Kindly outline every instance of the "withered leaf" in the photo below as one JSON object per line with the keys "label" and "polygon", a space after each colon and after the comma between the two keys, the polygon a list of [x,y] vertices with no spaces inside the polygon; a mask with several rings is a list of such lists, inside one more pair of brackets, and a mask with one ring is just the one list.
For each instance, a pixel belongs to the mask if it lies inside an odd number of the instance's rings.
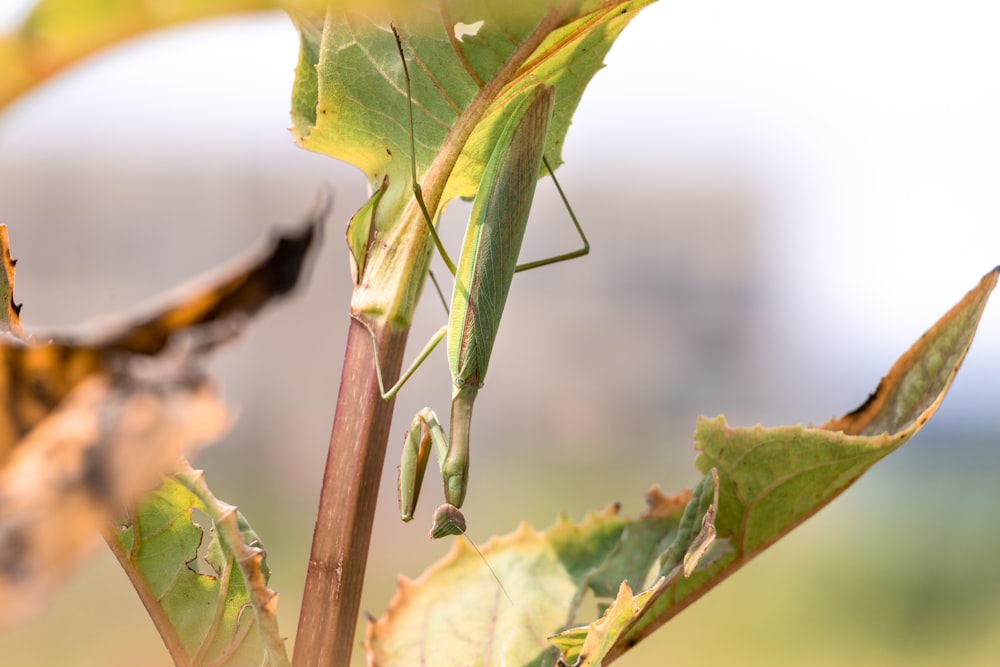
{"label": "withered leaf", "polygon": [[329,198],[323,193],[302,226],[277,237],[263,253],[258,251],[236,262],[222,274],[204,281],[204,286],[157,309],[151,314],[133,319],[95,336],[53,335],[43,342],[8,335],[0,337],[0,467],[7,460],[16,444],[63,400],[75,386],[92,374],[114,370],[132,354],[155,355],[163,352],[172,338],[182,333],[192,338],[196,346],[208,349],[222,339],[230,337],[243,318],[251,316],[272,300],[289,292],[297,284],[310,248],[318,237],[329,207]]}
{"label": "withered leaf", "polygon": [[[324,193],[301,226],[277,237],[266,250],[239,261],[221,274],[153,312],[92,336],[55,335],[41,342],[25,336],[12,326],[0,336],[0,600],[0,625],[17,618],[39,604],[95,541],[98,526],[109,527],[108,518],[122,515],[138,495],[152,489],[165,473],[177,469],[185,453],[220,437],[230,420],[213,386],[199,369],[205,353],[237,332],[240,326],[269,302],[295,288],[330,206]],[[6,288],[13,289],[13,275],[4,230],[0,230]]]}

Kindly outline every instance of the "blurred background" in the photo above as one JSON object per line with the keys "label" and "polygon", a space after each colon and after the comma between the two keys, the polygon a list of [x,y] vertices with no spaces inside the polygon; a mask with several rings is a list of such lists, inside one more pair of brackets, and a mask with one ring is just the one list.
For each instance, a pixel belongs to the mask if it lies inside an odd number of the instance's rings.
{"label": "blurred background", "polygon": [[[522,518],[543,529],[562,511],[577,520],[617,499],[634,515],[651,484],[672,492],[696,482],[691,436],[697,415],[725,413],[731,425],[819,423],[857,407],[900,354],[1000,260],[1000,89],[994,69],[1000,58],[1000,10],[985,1],[923,5],[885,0],[819,6],[778,0],[753,3],[662,3],[644,10],[624,32],[584,97],[569,133],[559,177],[593,244],[586,259],[518,275],[473,426],[472,477],[466,511],[474,541],[512,530]],[[20,100],[0,116],[0,223],[9,225],[24,325],[40,332],[127,310],[243,251],[279,226],[299,220],[323,183],[332,186],[336,205],[307,289],[261,317],[250,333],[215,359],[228,401],[243,414],[229,437],[197,458],[217,496],[240,506],[268,547],[283,631],[294,634],[348,323],[350,276],[342,230],[366,196],[364,177],[353,168],[296,148],[286,128],[298,37],[284,14],[259,14],[157,33],[100,54]],[[829,506],[637,648],[622,665],[996,665],[1000,659],[1000,576],[996,570],[1000,414],[995,383],[1000,361],[1000,308],[992,304],[950,395],[928,428]],[[40,616],[0,635],[4,665],[169,665],[166,652],[110,553],[99,549]],[[443,350],[398,395],[362,608],[379,616],[390,599],[396,573],[415,576],[449,547],[426,539],[424,520],[406,526],[396,518],[395,472],[403,431],[424,404],[446,413],[450,389]],[[550,182],[541,183],[523,254],[528,260],[575,247],[575,235]],[[411,355],[445,319],[438,304],[427,299],[411,333]],[[455,204],[445,221],[450,247],[457,247],[469,207]],[[8,0],[0,9],[0,28],[14,25],[30,3]],[[441,496],[435,469],[421,506],[427,517]]]}

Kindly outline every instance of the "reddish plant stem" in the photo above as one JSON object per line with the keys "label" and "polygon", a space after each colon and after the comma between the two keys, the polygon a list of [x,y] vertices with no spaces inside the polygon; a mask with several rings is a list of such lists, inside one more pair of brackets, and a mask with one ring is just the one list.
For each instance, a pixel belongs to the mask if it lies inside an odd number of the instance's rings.
{"label": "reddish plant stem", "polygon": [[[347,666],[350,662],[373,522],[394,403],[382,400],[374,370],[372,335],[368,328],[352,317],[319,508],[293,657],[294,667]],[[380,362],[387,378],[398,376],[408,329],[393,332],[391,326],[374,332],[379,343]]]}

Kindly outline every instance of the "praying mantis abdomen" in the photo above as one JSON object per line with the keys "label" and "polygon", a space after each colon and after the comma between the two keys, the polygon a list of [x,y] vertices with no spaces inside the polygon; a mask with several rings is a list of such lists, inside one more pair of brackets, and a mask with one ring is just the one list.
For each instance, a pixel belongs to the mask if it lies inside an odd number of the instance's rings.
{"label": "praying mantis abdomen", "polygon": [[553,109],[554,89],[540,84],[519,103],[505,127],[486,167],[466,232],[456,273],[449,327],[450,332],[462,332],[461,336],[448,336],[448,358],[456,389],[482,386],[520,250],[542,162],[545,140]]}

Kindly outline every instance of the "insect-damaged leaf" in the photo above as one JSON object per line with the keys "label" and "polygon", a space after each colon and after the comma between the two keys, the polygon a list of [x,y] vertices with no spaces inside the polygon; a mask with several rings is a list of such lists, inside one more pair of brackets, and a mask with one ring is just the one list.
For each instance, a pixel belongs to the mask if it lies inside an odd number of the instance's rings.
{"label": "insect-damaged leaf", "polygon": [[[234,666],[268,664],[277,666],[289,664],[275,619],[277,595],[267,587],[268,571],[266,555],[256,534],[235,508],[213,498],[200,471],[188,469],[165,479],[155,491],[147,495],[132,509],[131,517],[116,530],[111,545],[147,607],[157,607],[158,627],[176,664]],[[199,525],[205,521],[194,517],[195,510],[207,516],[213,525]],[[203,561],[199,555],[200,546],[207,543]]]}

